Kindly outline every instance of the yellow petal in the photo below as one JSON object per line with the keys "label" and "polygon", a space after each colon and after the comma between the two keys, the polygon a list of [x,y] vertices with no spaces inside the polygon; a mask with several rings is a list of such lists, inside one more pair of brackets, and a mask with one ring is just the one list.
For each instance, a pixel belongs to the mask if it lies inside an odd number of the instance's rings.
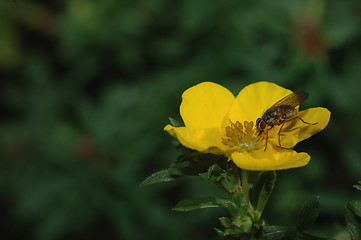
{"label": "yellow petal", "polygon": [[268,145],[266,152],[262,149],[254,151],[248,152],[234,152],[231,157],[235,164],[240,168],[248,170],[260,171],[279,170],[300,167],[305,166],[309,162],[310,158],[308,154],[303,152],[299,153],[293,150],[283,149],[280,148],[276,150],[272,145]]}
{"label": "yellow petal", "polygon": [[230,109],[229,115],[229,119],[233,122],[238,121],[242,122],[246,120],[255,122],[257,119],[262,117],[263,113],[279,100],[288,95],[293,92],[292,91],[279,86],[273,83],[265,82],[256,82],[258,83],[251,84],[247,86],[240,91]]}
{"label": "yellow petal", "polygon": [[179,127],[175,127],[168,125],[163,129],[171,135],[179,140],[180,143],[184,146],[197,151],[205,153],[210,153],[218,155],[224,154],[224,152],[228,150],[228,147],[222,143],[222,137],[219,128],[203,128]]}
{"label": "yellow petal", "polygon": [[[298,142],[302,141],[323,130],[327,125],[330,119],[330,112],[326,108],[319,107],[315,108],[312,108],[299,112],[297,116],[298,116],[310,124],[303,123],[300,119],[294,119],[288,122],[286,122],[280,133],[281,146],[288,148],[294,147]],[[275,127],[269,135],[269,142],[276,145],[274,146],[279,146],[278,133],[280,127]]]}
{"label": "yellow petal", "polygon": [[186,127],[199,128],[219,128],[224,118],[228,112],[230,107],[235,99],[234,95],[228,90],[222,86],[211,82],[204,82],[188,89],[183,93],[182,98],[182,102],[180,108],[180,113]]}

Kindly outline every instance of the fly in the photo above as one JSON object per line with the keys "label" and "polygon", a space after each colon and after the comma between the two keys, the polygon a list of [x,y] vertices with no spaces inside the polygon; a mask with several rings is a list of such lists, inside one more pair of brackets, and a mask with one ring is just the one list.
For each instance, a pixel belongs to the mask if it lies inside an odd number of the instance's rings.
{"label": "fly", "polygon": [[297,116],[297,111],[295,107],[299,105],[307,99],[309,95],[307,92],[300,91],[300,92],[291,93],[274,104],[267,110],[264,113],[261,118],[257,118],[256,125],[259,131],[259,135],[266,131],[266,145],[264,151],[265,151],[267,147],[268,135],[268,130],[272,129],[275,125],[281,125],[279,130],[278,135],[279,146],[281,147],[280,134],[283,127],[285,123],[297,118],[304,123],[314,125],[318,123],[309,123],[303,120],[301,117]]}

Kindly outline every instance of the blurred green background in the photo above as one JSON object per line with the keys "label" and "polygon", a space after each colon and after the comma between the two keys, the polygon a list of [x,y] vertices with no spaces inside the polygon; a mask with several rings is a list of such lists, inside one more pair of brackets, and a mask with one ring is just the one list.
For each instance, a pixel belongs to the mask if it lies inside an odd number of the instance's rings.
{"label": "blurred green background", "polygon": [[206,196],[221,194],[214,186],[199,178],[183,178],[172,183],[140,188],[139,183],[153,172],[168,167],[179,154],[172,144],[173,139],[163,131],[169,116],[181,121],[178,111],[182,92],[189,87],[206,80],[222,84],[236,94],[246,85],[259,81],[270,81],[293,90],[305,90],[311,95],[301,108],[320,106],[327,107],[332,114],[330,123],[324,131],[296,146],[296,150],[308,152],[313,158],[306,167],[278,172],[278,181],[265,214],[266,220],[273,224],[290,224],[296,221],[297,206],[310,197],[320,195],[321,215],[313,229],[314,232],[331,235],[345,231],[344,206],[350,199],[360,199],[360,195],[351,186],[361,179],[361,125],[361,2],[357,0],[337,1],[286,1],[146,0],[53,0],[49,1],[1,0],[0,5],[0,158],[0,227],[2,239],[37,239],[41,240],[76,239],[217,239],[214,227],[221,228],[218,218],[227,213],[223,210],[213,209],[182,213],[170,211],[176,202],[187,197]]}

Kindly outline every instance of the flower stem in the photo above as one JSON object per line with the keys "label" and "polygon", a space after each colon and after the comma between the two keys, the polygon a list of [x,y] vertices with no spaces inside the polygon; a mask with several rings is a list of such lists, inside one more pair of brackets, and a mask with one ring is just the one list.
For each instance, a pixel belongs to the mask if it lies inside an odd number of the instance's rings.
{"label": "flower stem", "polygon": [[249,194],[248,177],[248,171],[244,169],[242,169],[242,190],[245,197],[248,203],[250,201]]}

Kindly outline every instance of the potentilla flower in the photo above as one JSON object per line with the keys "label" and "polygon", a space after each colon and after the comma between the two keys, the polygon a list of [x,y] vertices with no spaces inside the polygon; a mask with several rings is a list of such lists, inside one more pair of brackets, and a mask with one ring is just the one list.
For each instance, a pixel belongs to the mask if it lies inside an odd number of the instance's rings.
{"label": "potentilla flower", "polygon": [[[205,153],[210,153],[218,155],[224,155],[229,159],[233,160],[238,167],[248,170],[275,170],[286,169],[304,166],[309,162],[310,156],[304,152],[298,153],[292,149],[297,143],[306,139],[324,129],[328,124],[330,117],[330,113],[326,108],[318,107],[298,112],[298,105],[296,108],[298,117],[286,122],[279,133],[281,125],[277,125],[272,128],[268,126],[266,131],[259,131],[256,125],[256,120],[262,116],[273,104],[292,93],[292,91],[268,82],[260,82],[249,85],[240,91],[236,98],[230,91],[220,85],[210,82],[204,82],[186,90],[183,94],[180,109],[180,113],[184,123],[185,127],[175,127],[168,124],[164,129],[186,147]],[[278,145],[280,140],[282,146]]]}

